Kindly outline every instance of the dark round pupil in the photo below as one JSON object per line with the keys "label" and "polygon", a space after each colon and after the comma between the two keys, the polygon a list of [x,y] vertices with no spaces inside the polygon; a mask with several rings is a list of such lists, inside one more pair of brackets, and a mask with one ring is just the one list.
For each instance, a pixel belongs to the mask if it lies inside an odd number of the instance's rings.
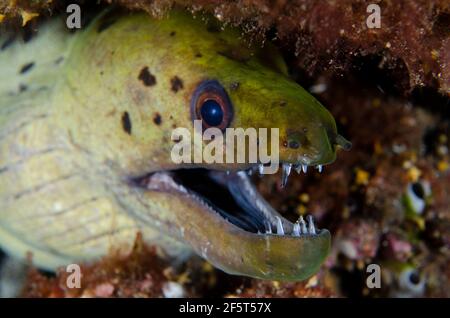
{"label": "dark round pupil", "polygon": [[206,100],[201,107],[201,116],[204,121],[210,126],[218,126],[222,123],[224,115],[221,107],[217,101],[213,100]]}
{"label": "dark round pupil", "polygon": [[412,184],[412,190],[416,196],[420,198],[420,199],[424,199],[425,197],[424,189],[420,183],[417,182]]}
{"label": "dark round pupil", "polygon": [[409,276],[411,283],[412,283],[416,285],[420,282],[420,275],[415,271],[414,271],[410,274],[410,278]]}

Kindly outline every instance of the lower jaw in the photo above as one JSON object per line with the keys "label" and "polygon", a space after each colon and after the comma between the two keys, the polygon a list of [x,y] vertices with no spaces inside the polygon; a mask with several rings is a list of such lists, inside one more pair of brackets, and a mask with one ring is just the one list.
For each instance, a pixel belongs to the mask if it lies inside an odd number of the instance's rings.
{"label": "lower jaw", "polygon": [[[178,228],[183,228],[182,240],[193,248],[197,253],[217,267],[228,273],[249,276],[262,279],[281,280],[303,280],[314,274],[325,259],[330,249],[330,233],[326,230],[316,230],[311,221],[307,224],[302,221],[294,224],[280,216],[265,202],[259,210],[251,214],[246,215],[247,221],[242,221],[242,216],[228,212],[218,212],[220,208],[226,209],[239,208],[232,200],[242,192],[255,190],[243,190],[246,185],[246,178],[242,176],[243,172],[237,172],[198,171],[194,170],[161,172],[148,176],[145,182],[141,181],[148,189],[160,191],[163,187],[169,188],[183,202],[186,209],[182,209],[176,216]],[[214,192],[214,188],[209,184],[205,178],[213,178],[218,184],[228,188],[235,186],[233,195],[224,198],[226,191]],[[247,199],[261,200],[258,192],[243,194],[237,201],[241,204],[248,204]],[[203,195],[214,195],[210,202],[204,199]],[[236,222],[233,216],[242,222]],[[264,220],[270,221],[268,226]],[[221,204],[218,199],[225,201]],[[222,205],[219,209],[216,205]]]}

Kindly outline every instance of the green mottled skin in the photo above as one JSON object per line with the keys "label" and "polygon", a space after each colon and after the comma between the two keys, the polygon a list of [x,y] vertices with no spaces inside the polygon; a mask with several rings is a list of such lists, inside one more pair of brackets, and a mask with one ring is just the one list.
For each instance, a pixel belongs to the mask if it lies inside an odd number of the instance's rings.
{"label": "green mottled skin", "polygon": [[[190,98],[198,83],[206,79],[217,79],[227,91],[234,106],[234,117],[230,127],[280,127],[280,161],[296,163],[300,158],[312,165],[332,162],[335,158],[334,138],[337,134],[334,120],[328,111],[308,93],[285,74],[286,68],[276,50],[269,46],[249,49],[240,39],[236,29],[210,33],[203,22],[174,11],[170,17],[162,20],[154,20],[144,14],[99,17],[84,30],[70,35],[59,22],[53,21],[40,28],[39,35],[26,44],[17,41],[0,53],[0,221],[0,245],[12,254],[22,257],[31,250],[35,264],[48,269],[74,261],[91,260],[105,254],[112,248],[129,249],[140,230],[146,242],[160,246],[163,253],[173,256],[181,255],[186,250],[192,249],[226,272],[263,278],[293,280],[305,279],[315,273],[329,252],[330,234],[325,230],[318,236],[299,238],[250,234],[227,222],[194,197],[180,191],[153,191],[128,185],[129,176],[141,176],[153,171],[181,168],[170,161],[170,154],[173,144],[170,137],[174,127],[192,127],[190,112]],[[157,83],[147,87],[138,76],[145,66],[155,78]],[[241,170],[239,164],[205,165],[211,169]],[[176,92],[172,91],[171,80],[175,75],[183,81],[183,87]],[[298,140],[303,146],[294,150],[281,145],[290,139]],[[127,111],[131,124],[131,133],[124,131],[122,119]],[[36,65],[24,74],[19,74],[20,67],[32,60]],[[115,22],[99,33],[99,27],[106,21]],[[27,90],[18,91],[19,84],[26,84]],[[158,126],[153,119],[159,114],[161,122]]]}

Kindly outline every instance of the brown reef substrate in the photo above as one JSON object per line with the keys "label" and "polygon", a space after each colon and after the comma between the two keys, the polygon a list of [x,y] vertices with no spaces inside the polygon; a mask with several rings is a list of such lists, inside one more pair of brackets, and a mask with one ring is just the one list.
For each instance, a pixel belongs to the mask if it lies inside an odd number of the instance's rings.
{"label": "brown reef substrate", "polygon": [[[328,69],[336,74],[345,74],[354,70],[362,62],[370,61],[387,76],[394,80],[396,89],[405,94],[420,93],[425,86],[448,96],[450,92],[450,2],[446,0],[413,0],[379,1],[345,0],[337,1],[325,0],[321,1],[309,0],[236,0],[232,1],[204,0],[104,0],[105,4],[116,4],[134,10],[143,10],[154,16],[161,17],[175,5],[185,7],[196,15],[201,15],[203,11],[212,14],[224,22],[240,26],[245,33],[262,38],[272,38],[292,55],[293,64],[306,71],[314,77]],[[0,0],[0,20],[20,24],[32,24],[37,17],[65,11],[65,2],[56,0],[47,1]],[[379,4],[381,9],[381,28],[367,28],[366,21],[368,16],[367,7],[370,3]]]}

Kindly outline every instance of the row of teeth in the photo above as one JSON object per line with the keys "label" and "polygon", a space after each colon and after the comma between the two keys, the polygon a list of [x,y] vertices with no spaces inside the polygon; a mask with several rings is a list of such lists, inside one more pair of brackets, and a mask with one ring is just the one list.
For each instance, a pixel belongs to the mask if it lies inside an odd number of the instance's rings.
{"label": "row of teeth", "polygon": [[[312,235],[316,235],[316,230],[312,216],[308,214],[307,219],[307,223],[302,216],[294,223],[293,228],[291,235],[293,236],[308,235],[306,234]],[[284,235],[286,234],[280,217],[276,216],[276,232],[272,232],[272,227],[269,221],[265,221],[266,234],[271,234]]]}
{"label": "row of teeth", "polygon": [[[295,165],[287,163],[282,164],[282,174],[281,187],[285,187],[288,181],[289,176],[291,172],[292,168],[299,174],[302,172],[306,174],[307,172],[308,167],[307,165],[299,164],[295,164]],[[323,165],[317,165],[316,168],[317,169],[319,173],[321,173],[323,169]]]}
{"label": "row of teeth", "polygon": [[[292,170],[292,168],[299,174],[302,172],[306,174],[309,166],[301,164],[297,164],[283,163],[282,166],[282,174],[281,187],[285,187],[288,181],[289,176]],[[258,168],[259,173],[262,177],[264,169],[264,165],[260,164]],[[323,169],[323,165],[317,165],[316,168],[317,169],[319,173],[321,173]],[[252,174],[252,170],[249,170],[248,174]]]}

